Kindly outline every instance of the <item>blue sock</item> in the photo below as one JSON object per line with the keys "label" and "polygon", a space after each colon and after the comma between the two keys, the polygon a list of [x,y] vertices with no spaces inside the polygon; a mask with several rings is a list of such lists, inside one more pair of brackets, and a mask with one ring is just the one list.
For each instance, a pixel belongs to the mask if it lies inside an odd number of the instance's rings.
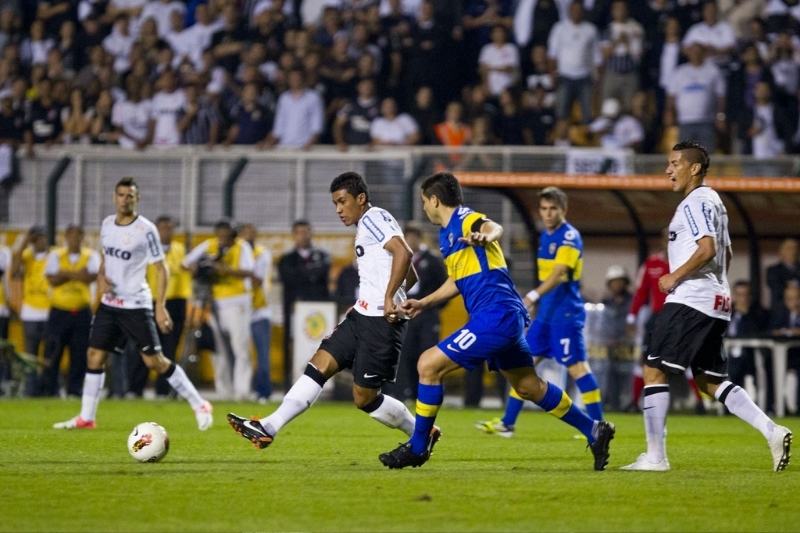
{"label": "blue sock", "polygon": [[595,420],[603,420],[603,410],[600,391],[596,380],[593,374],[590,372],[576,380],[576,384],[581,393],[582,400],[584,404],[586,411],[591,418]]}
{"label": "blue sock", "polygon": [[595,440],[592,434],[592,430],[595,422],[582,411],[575,406],[567,394],[554,384],[548,382],[547,390],[544,397],[537,404],[545,411],[559,418],[579,430],[587,439],[591,444]]}
{"label": "blue sock", "polygon": [[418,392],[416,406],[416,418],[414,432],[411,437],[410,442],[412,452],[418,455],[423,455],[426,451],[428,447],[429,436],[439,409],[443,401],[443,385],[439,384],[435,385],[427,385],[420,383],[418,386]]}
{"label": "blue sock", "polygon": [[524,404],[524,400],[519,397],[519,396],[512,387],[508,396],[504,415],[501,422],[506,426],[510,428],[514,426]]}

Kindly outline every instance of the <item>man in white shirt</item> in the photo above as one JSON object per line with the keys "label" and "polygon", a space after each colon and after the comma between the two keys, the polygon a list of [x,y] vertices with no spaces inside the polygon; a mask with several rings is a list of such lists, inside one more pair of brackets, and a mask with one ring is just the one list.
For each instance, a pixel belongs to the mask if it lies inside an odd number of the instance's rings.
{"label": "man in white shirt", "polygon": [[481,76],[490,94],[496,96],[515,83],[519,76],[519,52],[514,44],[507,42],[506,31],[503,26],[497,25],[492,29],[491,36],[492,42],[483,46],[479,58],[479,64]]}
{"label": "man in white shirt", "polygon": [[716,146],[716,128],[723,132],[725,128],[725,82],[717,66],[712,62],[705,61],[703,45],[695,43],[687,48],[688,63],[684,63],[677,68],[667,88],[667,102],[664,120],[664,124],[668,126],[678,122],[680,139],[694,139],[712,153]]}
{"label": "man in white shirt", "polygon": [[280,147],[308,149],[316,143],[323,129],[323,123],[324,117],[322,100],[317,92],[305,87],[303,70],[297,69],[291,69],[288,75],[288,90],[281,94],[278,100],[274,125],[264,144],[269,147],[276,145]]}
{"label": "man in white shirt", "polygon": [[555,134],[556,139],[566,140],[568,120],[573,104],[577,100],[580,104],[583,123],[588,123],[591,119],[591,101],[592,79],[595,61],[595,52],[598,42],[597,28],[589,22],[584,21],[584,8],[581,0],[574,0],[569,6],[569,19],[558,22],[553,28],[548,39],[548,55],[551,61],[555,62],[555,69],[558,74],[558,81],[556,111],[558,121]]}
{"label": "man in white shirt", "polygon": [[126,99],[117,101],[112,108],[112,124],[120,131],[119,143],[121,147],[129,149],[142,149],[150,142],[152,106],[151,100],[143,98],[145,89],[141,80],[134,76],[129,76],[126,82]]}
{"label": "man in white shirt", "polygon": [[635,20],[629,16],[627,0],[614,0],[611,5],[612,20],[603,39],[602,48],[604,70],[603,77],[603,99],[615,98],[624,103],[624,108],[629,109],[630,103],[639,86],[639,67],[643,51],[643,44],[644,32],[642,26]]}
{"label": "man in white shirt", "polygon": [[103,40],[103,47],[114,59],[113,67],[115,72],[120,74],[126,71],[130,66],[129,55],[135,39],[130,30],[130,23],[129,18],[125,15],[120,15],[115,22],[111,34]]}
{"label": "man in white shirt", "polygon": [[755,103],[753,111],[753,122],[748,133],[752,140],[752,154],[757,159],[768,159],[785,154],[785,144],[778,134],[776,127],[775,114],[776,110],[771,101],[771,90],[768,82],[761,81],[756,84],[755,91]]}
{"label": "man in white shirt", "polygon": [[413,145],[417,143],[419,139],[419,128],[415,120],[409,115],[405,113],[398,114],[396,101],[390,97],[384,99],[381,104],[381,116],[372,121],[370,128],[371,145],[396,146],[404,146]]}
{"label": "man in white shirt", "polygon": [[171,70],[166,70],[159,80],[160,90],[154,96],[151,103],[151,119],[154,123],[153,128],[153,146],[173,146],[181,143],[181,136],[178,124],[180,114],[186,105],[186,98],[183,90],[178,88],[176,74]]}
{"label": "man in white shirt", "polygon": [[692,25],[687,32],[683,40],[684,50],[693,44],[700,44],[707,48],[707,58],[713,59],[720,65],[726,64],[730,59],[730,55],[736,44],[736,38],[732,27],[727,22],[718,20],[718,8],[716,0],[709,0],[702,6],[703,21]]}
{"label": "man in white shirt", "polygon": [[[402,402],[381,392],[381,384],[395,380],[402,341],[407,325],[399,306],[405,299],[406,288],[410,288],[418,281],[412,263],[412,253],[397,222],[390,213],[369,203],[369,191],[362,177],[354,172],[346,172],[333,180],[330,189],[338,217],[347,226],[356,225],[355,253],[358,261],[359,281],[358,299],[345,318],[321,344],[309,362],[304,373],[289,390],[278,408],[270,415],[261,419],[247,419],[229,412],[228,421],[235,431],[261,449],[270,445],[281,428],[308,409],[317,399],[326,381],[342,370],[350,367],[354,377],[353,396],[355,405],[383,425],[401,430],[408,435],[413,434],[415,419]],[[432,448],[441,432],[435,426],[431,432]]]}
{"label": "man in white shirt", "polygon": [[725,405],[730,412],[760,431],[767,441],[772,455],[774,472],[785,469],[789,462],[792,434],[789,429],[775,424],[752,400],[746,391],[728,380],[723,344],[723,337],[728,327],[732,306],[727,274],[732,254],[727,211],[717,192],[704,184],[709,162],[708,154],[702,146],[691,141],[676,144],[668,157],[666,172],[674,191],[684,195],[669,225],[668,254],[671,271],[657,280],[661,291],[668,294],[664,308],[656,316],[644,369],[644,413],[647,449],[636,461],[622,469],[637,471],[666,471],[671,468],[666,455],[666,418],[670,401],[668,374],[682,374],[690,367],[699,388]]}
{"label": "man in white shirt", "polygon": [[588,129],[593,133],[600,136],[601,147],[611,149],[628,149],[637,150],[644,137],[644,130],[640,122],[633,116],[626,114],[621,114],[621,106],[618,100],[612,98],[604,101],[602,107],[601,116],[594,120]]}
{"label": "man in white shirt", "polygon": [[[97,409],[105,378],[104,366],[109,352],[116,349],[126,336],[134,341],[146,366],[167,378],[168,382],[182,398],[188,401],[194,412],[199,430],[207,430],[213,423],[211,404],[202,398],[181,367],[167,359],[162,352],[156,326],[166,333],[172,329],[172,321],[165,305],[168,271],[155,224],[138,214],[139,188],[134,178],[126,177],[117,182],[114,191],[115,214],[105,218],[100,229],[100,241],[102,248],[102,260],[98,276],[98,291],[102,293],[101,303],[93,320],[87,357],[87,369],[84,379],[80,414],[66,421],[54,424],[54,429],[94,429]],[[146,278],[146,271],[149,264],[156,265],[158,285],[158,295],[155,304]]]}
{"label": "man in white shirt", "polygon": [[152,17],[156,22],[159,36],[163,38],[170,32],[171,26],[171,17],[173,13],[177,13],[181,16],[185,16],[186,8],[184,3],[173,0],[152,0],[143,7],[140,19],[145,20]]}

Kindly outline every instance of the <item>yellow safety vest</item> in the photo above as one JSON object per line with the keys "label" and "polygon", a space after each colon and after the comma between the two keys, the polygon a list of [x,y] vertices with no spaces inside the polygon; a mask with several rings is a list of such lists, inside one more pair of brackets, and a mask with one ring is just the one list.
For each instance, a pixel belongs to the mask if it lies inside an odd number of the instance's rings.
{"label": "yellow safety vest", "polygon": [[[247,290],[244,278],[232,276],[219,276],[212,288],[212,294],[214,299],[223,299],[237,296],[247,294]],[[220,260],[230,268],[238,270],[240,261],[242,247],[244,240],[237,238],[232,245],[225,252]],[[211,238],[206,253],[213,258],[217,258],[219,251],[219,242],[217,238]]]}
{"label": "yellow safety vest", "polygon": [[[166,299],[188,299],[191,295],[191,273],[182,268],[181,264],[186,254],[184,245],[180,242],[172,241],[169,246],[169,250],[165,253],[165,262],[169,271],[169,276],[167,282]],[[156,270],[155,264],[149,264],[147,270],[147,280],[152,292],[154,300],[158,297]]]}
{"label": "yellow safety vest", "polygon": [[[91,303],[91,299],[90,284],[81,281],[73,280],[51,288],[51,303],[53,307],[61,310],[72,311],[76,311],[88,307]],[[91,249],[82,247],[77,262],[71,264],[68,249],[65,247],[59,249],[55,252],[58,258],[59,272],[75,272],[86,268],[91,256]]]}
{"label": "yellow safety vest", "polygon": [[49,250],[42,253],[40,259],[36,259],[36,254],[32,248],[28,248],[22,252],[22,262],[24,270],[23,283],[23,304],[35,309],[44,310],[48,310],[50,306],[49,291],[50,287],[45,275],[46,265],[46,260]]}

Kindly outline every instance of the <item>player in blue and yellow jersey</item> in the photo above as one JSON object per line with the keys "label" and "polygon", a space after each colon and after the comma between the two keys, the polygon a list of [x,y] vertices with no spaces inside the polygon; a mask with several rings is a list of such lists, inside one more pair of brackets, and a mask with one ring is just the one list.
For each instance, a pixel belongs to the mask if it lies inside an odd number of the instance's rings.
{"label": "player in blue and yellow jersey", "polygon": [[421,355],[418,365],[419,381],[414,432],[410,440],[391,451],[380,455],[381,462],[389,468],[418,467],[428,460],[435,440],[431,432],[443,395],[442,378],[458,368],[471,369],[486,362],[492,370],[500,370],[522,398],[528,399],[581,431],[587,438],[594,457],[594,469],[603,470],[608,462],[609,444],[614,434],[614,426],[606,421],[594,421],[574,405],[571,400],[560,388],[539,378],[533,366],[533,355],[523,334],[529,321],[527,311],[509,275],[499,241],[504,228],[485,216],[463,205],[461,186],[451,173],[437,173],[425,180],[421,186],[423,208],[430,221],[440,226],[440,247],[448,272],[448,280],[438,289],[421,300],[409,299],[402,306],[403,311],[412,318],[423,310],[461,294],[470,318],[463,327]]}
{"label": "player in blue and yellow jersey", "polygon": [[[583,333],[585,321],[584,303],[580,293],[580,284],[583,268],[583,244],[579,231],[566,221],[567,195],[558,187],[546,187],[539,195],[539,213],[545,229],[540,235],[537,262],[539,286],[525,295],[525,305],[530,306],[537,305],[536,317],[527,334],[528,343],[535,356],[552,358],[565,366],[581,392],[583,402],[587,412],[594,420],[603,420],[603,413],[600,392],[595,378],[588,364]],[[506,406],[504,418],[480,422],[475,426],[486,432],[508,437],[513,435],[514,425],[523,405],[523,398],[512,388]]]}

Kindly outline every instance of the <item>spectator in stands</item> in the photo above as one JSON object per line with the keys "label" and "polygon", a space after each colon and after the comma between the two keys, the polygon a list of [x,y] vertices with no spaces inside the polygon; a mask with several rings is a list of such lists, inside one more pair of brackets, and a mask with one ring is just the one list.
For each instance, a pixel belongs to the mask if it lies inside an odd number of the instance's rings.
{"label": "spectator in stands", "polygon": [[272,254],[268,249],[255,243],[257,232],[254,224],[242,224],[239,231],[241,238],[248,242],[253,250],[254,264],[251,280],[252,300],[252,312],[250,326],[251,337],[256,350],[257,362],[253,380],[253,387],[257,400],[262,403],[268,401],[272,391],[270,363],[271,313],[267,298],[272,276]]}
{"label": "spectator in stands", "polygon": [[[8,339],[8,331],[10,312],[7,289],[8,285],[8,275],[11,265],[11,253],[7,246],[0,245],[0,340],[4,340]],[[4,369],[0,365],[0,384],[6,378],[6,374],[4,373]]]}
{"label": "spectator in stands", "polygon": [[408,78],[409,94],[421,87],[428,86],[432,88],[439,103],[443,95],[446,89],[443,85],[445,81],[441,73],[442,66],[441,61],[445,53],[446,37],[445,28],[435,17],[434,12],[435,8],[433,0],[423,0],[420,6],[418,19],[411,31],[413,44],[408,51],[409,57],[405,70]]}
{"label": "spectator in stands", "polygon": [[607,28],[602,40],[602,50],[604,71],[603,76],[603,99],[614,98],[623,103],[623,108],[627,109],[631,100],[639,85],[639,66],[643,53],[644,30],[639,23],[629,16],[627,0],[614,0],[611,4],[612,21]]}
{"label": "spectator in stands", "polygon": [[333,298],[337,305],[337,314],[340,316],[344,315],[354,304],[358,297],[359,281],[357,263],[355,259],[341,269],[337,277],[334,291]]}
{"label": "spectator in stands", "polygon": [[409,115],[405,113],[398,113],[396,101],[390,97],[384,99],[381,104],[381,116],[373,121],[370,130],[371,144],[377,146],[404,146],[413,145],[417,143],[419,139],[419,129],[415,120]]}
{"label": "spectator in stands", "polygon": [[[738,338],[759,337],[766,333],[769,320],[769,314],[759,303],[753,300],[750,281],[739,280],[734,283],[732,293],[732,312],[726,335],[730,338]],[[731,381],[740,386],[745,387],[745,376],[756,376],[755,349],[735,347],[728,350],[728,373]],[[771,385],[771,380],[767,380],[767,403],[765,411],[773,411]],[[771,368],[771,359],[767,354],[761,353],[761,359],[767,368]]]}
{"label": "spectator in stands", "polygon": [[[439,315],[443,305],[427,309],[409,322],[402,348],[396,382],[389,387],[388,394],[403,401],[408,400],[416,400],[418,380],[417,365],[420,355],[439,341],[440,320]],[[422,299],[437,289],[447,280],[447,273],[442,257],[431,251],[424,241],[422,228],[418,224],[408,223],[404,229],[404,237],[413,253],[412,260],[419,282],[408,290],[408,298]]]}
{"label": "spectator in stands", "polygon": [[278,267],[278,274],[283,287],[284,353],[291,354],[292,340],[292,326],[293,306],[296,301],[326,301],[330,299],[328,286],[331,261],[329,255],[325,250],[312,246],[312,229],[310,223],[305,220],[296,220],[292,226],[292,237],[294,241],[294,248],[279,258]]}
{"label": "spectator in stands", "polygon": [[521,110],[516,95],[510,90],[504,90],[499,96],[500,111],[495,118],[495,134],[500,140],[500,144],[511,145],[532,145],[534,139],[530,126],[525,116]]}
{"label": "spectator in stands", "polygon": [[517,5],[514,15],[514,33],[516,42],[524,50],[547,44],[550,32],[560,18],[559,7],[571,0],[521,0]]}
{"label": "spectator in stands", "polygon": [[92,316],[91,307],[92,299],[90,285],[96,280],[100,265],[100,257],[97,252],[83,245],[84,232],[81,226],[71,225],[65,229],[65,246],[49,252],[46,261],[45,274],[51,287],[50,300],[51,305],[46,328],[45,368],[42,375],[41,394],[47,396],[57,396],[59,392],[59,370],[64,348],[68,347],[70,354],[70,364],[66,387],[66,395],[77,397],[81,396],[86,365],[86,360]]}
{"label": "spectator in stands", "polygon": [[555,93],[556,83],[548,61],[547,53],[547,49],[545,45],[536,45],[531,48],[530,57],[530,64],[527,69],[527,74],[525,80],[525,86],[529,89],[543,88],[547,93],[549,99],[555,102]]}
{"label": "spectator in stands", "polygon": [[182,18],[185,17],[186,7],[184,3],[173,0],[150,0],[143,8],[140,16],[141,20],[145,20],[149,18],[153,18],[157,25],[158,33],[161,38],[165,37],[170,33],[172,16],[174,13],[178,13]]}
{"label": "spectator in stands", "polygon": [[44,23],[40,20],[35,20],[30,28],[30,37],[22,42],[21,57],[24,63],[31,66],[46,63],[47,58],[47,54],[55,45],[54,39],[46,36]]}
{"label": "spectator in stands", "polygon": [[152,103],[149,99],[145,99],[145,86],[142,80],[133,76],[128,76],[126,83],[126,90],[127,98],[119,101],[113,105],[112,116],[112,123],[117,129],[119,146],[130,149],[142,149],[148,145],[151,139],[153,123],[151,122],[152,114]]}
{"label": "spectator in stands", "polygon": [[678,124],[680,139],[693,139],[705,146],[709,153],[713,153],[717,145],[716,129],[725,131],[725,83],[717,66],[712,62],[706,62],[704,49],[701,44],[693,43],[685,49],[690,62],[678,66],[669,84],[667,92],[668,96],[664,120],[665,125]]}
{"label": "spectator in stands", "polygon": [[153,97],[150,110],[150,120],[155,123],[151,126],[153,130],[152,142],[155,147],[176,145],[181,143],[181,133],[178,127],[179,115],[186,110],[186,97],[184,91],[178,87],[176,73],[168,69],[163,72],[157,83],[158,91]]}
{"label": "spectator in stands", "polygon": [[758,159],[765,159],[783,155],[785,151],[785,146],[775,126],[780,122],[771,100],[771,93],[769,83],[760,80],[756,85],[755,92],[755,103],[753,111],[753,121],[748,133],[752,140],[752,155]]}
{"label": "spectator in stands", "polygon": [[687,49],[694,44],[699,44],[704,46],[706,50],[706,57],[712,59],[720,66],[726,65],[730,59],[736,43],[733,28],[725,21],[718,18],[717,0],[705,0],[702,10],[702,21],[691,26],[683,39],[683,47]]}
{"label": "spectator in stands", "polygon": [[417,123],[419,128],[420,138],[419,143],[423,145],[429,145],[436,144],[436,135],[434,130],[435,126],[441,120],[441,114],[434,98],[433,90],[427,86],[423,86],[417,90],[410,110],[410,114]]}
{"label": "spectator in stands", "polygon": [[468,124],[463,121],[463,105],[459,102],[452,102],[448,104],[445,113],[445,120],[435,126],[435,134],[440,144],[450,147],[459,147],[468,144],[471,140],[471,130]]}
{"label": "spectator in stands", "polygon": [[555,64],[555,69],[558,75],[558,83],[556,109],[558,121],[556,128],[556,140],[562,144],[567,142],[567,128],[573,104],[577,101],[580,105],[582,121],[588,124],[592,117],[591,106],[591,91],[594,68],[594,52],[597,46],[598,34],[595,26],[584,20],[584,9],[581,0],[574,0],[569,7],[569,18],[556,24],[550,35],[548,43],[548,56]]}
{"label": "spectator in stands", "polygon": [[541,85],[537,85],[523,93],[523,113],[525,117],[525,121],[529,126],[533,136],[533,145],[550,145],[553,143],[552,134],[556,121],[554,105],[554,95]]}
{"label": "spectator in stands", "polygon": [[726,103],[728,110],[727,115],[729,127],[736,129],[736,133],[743,143],[743,153],[753,153],[751,129],[753,125],[756,100],[756,87],[761,82],[771,83],[771,75],[768,68],[764,65],[754,44],[747,44],[741,51],[738,60],[734,65],[738,68],[732,68],[728,78],[728,86]]}
{"label": "spectator in stands", "polygon": [[[782,305],[777,311],[773,310],[769,326],[772,334],[779,337],[800,337],[800,287],[793,285],[788,285],[784,288]],[[794,348],[789,350],[786,395],[786,403],[788,415],[797,415],[798,409],[800,387],[798,387],[798,374],[800,374],[800,349]],[[782,397],[776,401],[785,401]]]}
{"label": "spectator in stands", "polygon": [[216,350],[213,358],[215,370],[215,389],[222,398],[242,400],[250,397],[252,375],[253,371],[250,355],[250,329],[251,305],[250,282],[254,265],[252,249],[248,243],[239,237],[229,220],[223,219],[215,223],[214,236],[197,246],[182,260],[181,265],[196,274],[199,269],[208,268],[211,274],[213,303],[210,326],[214,334]]}
{"label": "spectator in stands", "polygon": [[340,149],[346,150],[348,146],[355,145],[365,146],[371,142],[370,131],[372,123],[380,114],[378,102],[376,95],[374,79],[366,78],[357,83],[357,96],[349,102],[338,112],[333,133],[335,142]]}
{"label": "spectator in stands", "polygon": [[773,104],[778,111],[779,122],[776,126],[786,144],[791,143],[794,137],[794,143],[798,144],[795,135],[798,130],[798,120],[800,116],[798,109],[798,90],[800,90],[800,66],[796,59],[796,52],[794,42],[795,36],[787,32],[783,32],[776,37],[773,43],[771,61],[771,72],[773,80],[772,94],[773,98]]}
{"label": "spectator in stands", "polygon": [[54,98],[52,92],[52,82],[44,77],[36,86],[38,98],[30,104],[27,117],[25,136],[28,154],[33,155],[33,144],[46,144],[49,148],[52,144],[61,142],[63,133],[61,119],[61,107]]}
{"label": "spectator in stands", "polygon": [[113,29],[110,35],[103,40],[103,47],[108,54],[113,58],[113,67],[115,72],[120,74],[126,71],[130,67],[129,56],[136,37],[131,34],[130,27],[130,22],[128,16],[120,15],[114,23]]}
{"label": "spectator in stands", "polygon": [[339,35],[334,38],[334,45],[329,51],[327,59],[320,67],[319,72],[327,90],[327,97],[329,100],[350,98],[351,90],[351,85],[357,73],[356,62],[349,52],[348,45],[349,41],[347,35]]}
{"label": "spectator in stands", "polygon": [[113,100],[110,91],[106,90],[101,92],[97,99],[96,103],[92,110],[92,116],[89,127],[89,136],[91,144],[114,144],[119,142],[121,134],[117,130],[113,120]]}
{"label": "spectator in stands", "polygon": [[316,91],[306,88],[303,71],[299,69],[292,69],[288,75],[288,90],[281,94],[278,100],[274,125],[266,141],[266,146],[273,146],[308,149],[316,143],[323,130],[323,102],[319,95]]}
{"label": "spectator in stands", "polygon": [[770,306],[773,313],[782,306],[784,291],[787,286],[800,286],[800,251],[797,240],[791,238],[783,241],[780,245],[778,251],[779,262],[769,267],[766,272],[767,284],[770,291]]}
{"label": "spectator in stands", "polygon": [[497,25],[492,30],[491,34],[492,42],[484,46],[480,53],[479,62],[481,77],[490,95],[497,96],[513,85],[518,81],[520,64],[518,50],[514,44],[507,42],[506,31],[502,25]]}
{"label": "spectator in stands", "polygon": [[228,132],[226,144],[256,144],[263,141],[269,133],[271,124],[271,116],[268,110],[258,102],[258,86],[254,83],[248,83],[242,91],[240,102],[235,105],[230,114],[232,125]]}
{"label": "spectator in stands", "polygon": [[70,105],[62,109],[62,125],[64,133],[64,142],[68,144],[73,143],[87,143],[89,140],[89,132],[94,112],[92,109],[88,110],[84,109],[84,100],[82,90],[75,88],[70,91]]}
{"label": "spectator in stands", "polygon": [[214,56],[218,63],[230,73],[236,72],[240,59],[240,54],[246,49],[247,31],[241,22],[238,9],[235,4],[231,3],[226,6],[223,13],[223,25],[212,37],[211,45],[213,49]]}
{"label": "spectator in stands", "polygon": [[[25,340],[25,352],[38,356],[45,337],[46,327],[50,306],[48,282],[45,273],[47,258],[50,248],[44,229],[39,226],[34,226],[27,232],[19,245],[13,251],[10,269],[12,276],[22,281],[22,305],[18,315],[23,324],[23,328]],[[40,391],[36,376],[32,375],[26,384],[26,395],[38,395]]]}
{"label": "spectator in stands", "polygon": [[620,102],[612,97],[603,101],[601,116],[594,120],[588,129],[599,137],[601,147],[609,149],[631,149],[637,152],[644,138],[644,130],[641,123],[632,115],[622,113]]}
{"label": "spectator in stands", "polygon": [[206,145],[209,149],[218,143],[222,118],[214,102],[204,94],[202,84],[190,84],[185,88],[186,102],[185,107],[179,113],[178,129],[182,133],[182,144]]}
{"label": "spectator in stands", "polygon": [[81,50],[76,33],[76,25],[74,21],[69,19],[62,22],[59,32],[59,38],[55,49],[60,52],[61,60],[64,69],[75,74],[83,63],[83,50]]}

